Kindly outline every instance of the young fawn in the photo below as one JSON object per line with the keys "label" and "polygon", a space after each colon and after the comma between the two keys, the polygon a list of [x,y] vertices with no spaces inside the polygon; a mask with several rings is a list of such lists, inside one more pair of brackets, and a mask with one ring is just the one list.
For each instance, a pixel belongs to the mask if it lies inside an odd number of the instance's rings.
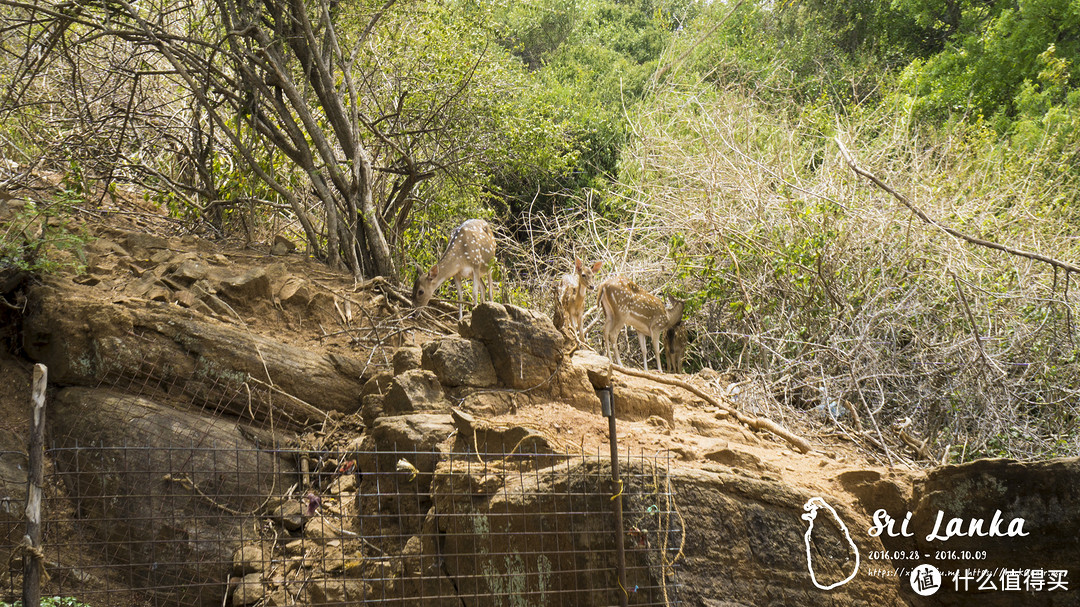
{"label": "young fawn", "polygon": [[682,373],[683,367],[683,363],[688,340],[685,324],[681,319],[677,323],[665,331],[663,342],[665,357],[668,367],[668,373]]}
{"label": "young fawn", "polygon": [[481,301],[486,301],[490,295],[491,271],[495,248],[495,241],[490,225],[482,219],[470,219],[451,232],[446,250],[438,262],[427,273],[419,275],[413,287],[413,301],[418,308],[428,304],[435,292],[446,280],[453,278],[458,292],[459,312],[459,321],[463,318],[463,296],[461,284],[461,278],[471,278],[473,285],[473,302],[474,306]]}
{"label": "young fawn", "polygon": [[603,262],[597,262],[591,266],[584,265],[580,258],[575,258],[575,272],[566,274],[561,277],[558,287],[555,312],[553,320],[556,328],[561,331],[566,327],[577,336],[579,341],[583,343],[585,339],[583,320],[585,309],[585,298],[586,290],[595,290],[592,280],[595,274],[601,267]]}
{"label": "young fawn", "polygon": [[[668,306],[661,299],[644,291],[633,282],[623,277],[616,276],[606,280],[600,285],[598,299],[605,316],[604,333],[605,354],[611,359],[611,344],[616,341],[620,330],[626,325],[633,327],[638,333],[644,368],[648,371],[646,336],[651,337],[658,371],[663,372],[660,362],[660,338],[666,330],[681,321],[684,306],[683,302],[671,300]],[[615,363],[621,365],[621,358],[616,346],[615,353]]]}

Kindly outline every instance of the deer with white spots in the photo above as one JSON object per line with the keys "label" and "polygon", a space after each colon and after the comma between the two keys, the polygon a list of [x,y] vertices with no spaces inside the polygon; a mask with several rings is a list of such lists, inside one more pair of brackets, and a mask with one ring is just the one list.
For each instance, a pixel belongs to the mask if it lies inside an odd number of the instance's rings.
{"label": "deer with white spots", "polygon": [[597,262],[591,266],[585,265],[579,258],[575,258],[575,271],[562,276],[559,282],[555,312],[553,319],[556,328],[560,330],[566,327],[577,336],[580,342],[585,342],[585,336],[583,320],[585,309],[585,299],[586,290],[595,290],[592,280],[595,274],[601,267],[603,262]]}
{"label": "deer with white spots", "polygon": [[[632,281],[620,276],[615,276],[604,281],[599,287],[598,301],[605,315],[603,335],[606,355],[611,359],[611,344],[617,341],[618,334],[623,326],[629,325],[637,331],[643,358],[644,369],[648,371],[646,336],[651,337],[658,371],[663,373],[660,361],[660,339],[666,330],[680,322],[685,303],[669,299],[667,305],[659,298],[643,290]],[[615,353],[615,363],[621,366],[621,358],[616,346]]]}
{"label": "deer with white spots", "polygon": [[416,280],[413,290],[413,302],[418,307],[426,306],[436,291],[446,280],[453,278],[458,292],[459,320],[463,318],[463,294],[461,284],[462,277],[472,279],[474,306],[481,301],[486,301],[490,295],[491,273],[495,250],[495,240],[490,225],[482,219],[469,219],[451,232],[446,250],[438,262],[426,273],[422,273]]}

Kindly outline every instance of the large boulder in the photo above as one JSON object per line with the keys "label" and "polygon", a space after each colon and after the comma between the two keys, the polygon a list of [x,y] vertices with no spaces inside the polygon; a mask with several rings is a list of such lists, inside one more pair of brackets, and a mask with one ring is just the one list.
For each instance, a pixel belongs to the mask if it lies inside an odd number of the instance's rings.
{"label": "large boulder", "polygon": [[610,373],[610,361],[605,357],[590,350],[578,350],[573,353],[571,368],[580,370],[585,376],[589,386],[608,385],[612,387],[613,407],[616,418],[629,421],[642,421],[654,416],[662,418],[670,424],[674,423],[674,405],[669,395],[675,388],[646,379],[634,376]]}
{"label": "large boulder", "polygon": [[490,355],[482,342],[453,336],[427,343],[423,349],[422,363],[424,368],[433,371],[443,385],[450,387],[466,386],[487,388],[495,385],[497,381],[495,370]]}
{"label": "large boulder", "polygon": [[267,421],[273,413],[275,427],[300,427],[322,420],[327,411],[350,413],[360,408],[362,360],[336,353],[314,352],[256,335],[242,327],[223,323],[188,310],[156,307],[135,301],[106,302],[77,286],[39,286],[30,292],[28,310],[24,323],[23,347],[29,357],[50,367],[50,382],[66,385],[98,386],[103,382],[121,385],[133,382],[166,388],[172,397],[181,393],[195,403]]}
{"label": "large boulder", "polygon": [[[956,592],[951,577],[934,598],[934,605],[968,605],[977,600],[979,605],[992,607],[1022,604],[1080,605],[1080,596],[1073,578],[1080,555],[1080,459],[1072,458],[1045,462],[1022,462],[1004,459],[990,459],[935,468],[914,485],[913,497],[914,505],[910,528],[914,532],[911,538],[896,537],[896,541],[913,541],[915,548],[926,554],[942,552],[948,556],[943,569],[954,563],[974,570],[995,572],[987,581],[977,578],[959,582],[962,591]],[[1044,585],[1039,591],[1026,588],[1029,572],[1042,572]],[[1069,591],[1048,590],[1055,585],[1050,572],[1067,571],[1063,579]],[[1005,574],[1013,571],[1021,590],[1004,590]],[[903,521],[904,512],[889,512],[890,516]]]}
{"label": "large boulder", "polygon": [[429,370],[414,369],[396,376],[390,382],[383,403],[383,415],[390,416],[425,412],[434,413],[448,413],[450,407],[449,403],[445,398],[442,386],[437,376]]}
{"label": "large boulder", "polygon": [[486,302],[477,306],[473,311],[467,335],[479,340],[486,346],[500,384],[513,389],[536,389],[553,380],[562,360],[566,338],[553,325],[548,317],[539,312],[511,305]]}
{"label": "large boulder", "polygon": [[[485,607],[501,605],[506,596],[516,597],[520,604],[553,607],[619,604],[620,592],[616,576],[616,534],[609,489],[610,465],[596,460],[571,458],[567,463],[521,475],[517,470],[477,465],[465,458],[439,465],[432,489],[440,545],[424,549],[436,551],[428,557],[442,559],[443,570],[467,605]],[[624,497],[627,533],[626,568],[631,605],[665,605],[659,545],[655,551],[642,550],[637,541],[658,540],[655,528],[657,516],[648,512],[648,497],[642,498],[639,487],[628,487]],[[675,587],[665,588],[673,599]],[[673,559],[675,544],[666,556]]]}
{"label": "large boulder", "polygon": [[[880,538],[868,537],[869,520],[867,514],[846,506],[846,496],[836,496],[820,490],[810,491],[778,481],[752,478],[742,471],[679,470],[670,477],[679,512],[682,553],[678,577],[681,590],[679,598],[687,605],[866,605],[897,606],[908,605],[912,592],[903,593],[895,576],[867,575],[866,569],[885,569],[888,565],[868,559],[872,551],[882,552]],[[807,522],[803,519],[804,505],[816,496],[835,509],[861,554],[860,572],[849,582],[827,591],[815,588],[809,577],[806,542]],[[819,509],[811,536],[814,572],[819,583],[825,585],[842,581],[854,569],[854,554],[846,538],[827,510]]]}
{"label": "large boulder", "polygon": [[381,549],[390,552],[400,551],[409,537],[418,533],[431,502],[429,492],[434,470],[440,460],[449,450],[448,439],[455,429],[450,413],[414,413],[402,415],[383,416],[376,419],[363,440],[357,459],[362,481],[356,497],[356,510],[371,515],[360,518],[361,535],[381,537]]}
{"label": "large boulder", "polygon": [[600,404],[584,369],[569,360],[566,337],[553,326],[550,318],[542,313],[514,306],[488,302],[478,305],[473,311],[470,324],[461,327],[463,337],[481,341],[489,354],[500,386],[520,391],[525,398],[542,401],[556,400],[585,411],[599,412]]}
{"label": "large boulder", "polygon": [[233,422],[182,412],[147,400],[104,389],[68,388],[59,392],[50,406],[47,423],[57,474],[64,480],[71,495],[77,496],[78,531],[89,535],[86,546],[108,546],[101,558],[112,568],[121,569],[146,588],[165,588],[155,598],[157,605],[220,605],[238,539],[245,536],[241,526],[249,524],[269,496],[289,486],[295,480],[295,465],[255,446]]}

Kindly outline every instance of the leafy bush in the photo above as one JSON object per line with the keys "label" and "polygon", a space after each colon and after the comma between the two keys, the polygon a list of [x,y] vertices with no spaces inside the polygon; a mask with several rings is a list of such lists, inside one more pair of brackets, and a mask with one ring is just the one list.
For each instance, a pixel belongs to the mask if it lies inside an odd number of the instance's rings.
{"label": "leafy bush", "polygon": [[16,210],[6,222],[0,223],[0,271],[36,273],[49,273],[65,270],[81,272],[84,264],[82,250],[89,238],[83,231],[71,225],[72,209],[83,202],[83,194],[70,178],[51,202],[42,204],[29,201]]}

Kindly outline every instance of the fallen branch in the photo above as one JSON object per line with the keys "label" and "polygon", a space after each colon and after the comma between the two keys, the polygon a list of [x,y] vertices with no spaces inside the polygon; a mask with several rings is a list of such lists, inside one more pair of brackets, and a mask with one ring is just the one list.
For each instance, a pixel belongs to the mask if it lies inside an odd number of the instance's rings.
{"label": "fallen branch", "polygon": [[1002,377],[1006,376],[1005,371],[994,361],[988,356],[982,343],[982,338],[979,332],[976,321],[965,296],[960,286],[959,281],[953,272],[949,272],[963,307],[966,316],[970,324],[974,339],[980,356],[986,366],[995,369]]}
{"label": "fallen branch", "polygon": [[657,382],[682,388],[692,393],[724,411],[741,423],[754,430],[766,430],[784,439],[802,454],[813,450],[809,442],[772,421],[764,418],[754,417],[743,413],[736,409],[733,403],[725,402],[684,381],[646,371],[641,371],[612,364],[611,369],[624,374],[649,379]]}
{"label": "fallen branch", "polygon": [[1064,270],[1067,274],[1073,272],[1080,272],[1080,267],[1048,256],[1019,249],[971,236],[944,225],[931,218],[904,196],[885,184],[881,179],[857,165],[850,153],[838,137],[834,137],[836,142],[845,161],[855,173],[866,178],[895,198],[927,224],[938,228],[950,235],[970,243],[1025,258],[1046,263],[1054,267]]}
{"label": "fallen branch", "polygon": [[902,418],[893,426],[902,442],[914,450],[920,459],[933,461],[933,456],[927,444],[928,440],[920,440],[914,437],[907,429],[913,424],[910,418]]}

